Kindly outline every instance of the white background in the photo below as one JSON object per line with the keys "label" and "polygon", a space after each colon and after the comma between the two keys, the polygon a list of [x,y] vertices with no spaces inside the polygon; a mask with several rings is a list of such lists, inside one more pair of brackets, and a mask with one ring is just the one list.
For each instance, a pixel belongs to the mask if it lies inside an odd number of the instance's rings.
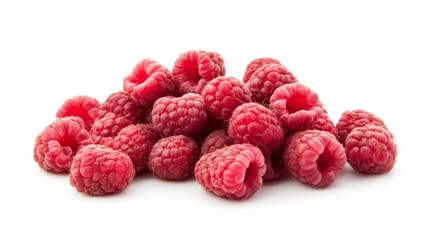
{"label": "white background", "polygon": [[[332,0],[196,1],[110,1],[16,1],[0,0],[0,101],[1,113],[0,136],[0,239],[16,239],[20,237],[51,239],[161,238],[220,239],[234,238],[293,239],[305,238],[356,239],[370,238],[428,239],[429,202],[428,115],[429,105],[428,88],[424,84],[428,81],[429,53],[428,8],[426,0],[373,0],[351,1]],[[207,194],[193,179],[183,182],[163,182],[149,175],[140,176],[121,194],[104,197],[87,197],[71,188],[67,175],[54,175],[42,171],[33,160],[32,151],[36,135],[55,118],[56,109],[68,98],[77,95],[91,95],[102,101],[111,93],[121,90],[123,78],[141,58],[153,58],[171,69],[176,58],[181,52],[198,49],[219,52],[225,60],[228,75],[241,78],[248,62],[255,58],[268,56],[278,59],[292,71],[300,81],[317,91],[335,123],[344,110],[361,108],[375,113],[386,122],[396,138],[399,151],[396,167],[387,175],[365,176],[355,173],[348,166],[332,187],[321,190],[313,189],[289,179],[265,185],[248,201],[229,201]]]}

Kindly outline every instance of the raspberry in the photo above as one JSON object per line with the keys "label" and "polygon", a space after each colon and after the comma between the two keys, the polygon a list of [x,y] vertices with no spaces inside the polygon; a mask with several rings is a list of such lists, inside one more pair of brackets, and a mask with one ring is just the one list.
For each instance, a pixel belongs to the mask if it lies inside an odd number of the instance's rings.
{"label": "raspberry", "polygon": [[165,96],[174,94],[174,84],[171,72],[166,68],[159,63],[150,59],[144,59],[136,65],[131,74],[126,77],[123,81],[123,86],[125,91],[129,93],[134,100],[144,107],[151,107],[154,102],[159,98]]}
{"label": "raspberry", "polygon": [[298,131],[305,129],[323,113],[323,104],[320,102],[316,93],[301,83],[294,83],[292,84],[286,84],[276,89],[270,99],[270,109],[274,112],[276,116],[287,130]]}
{"label": "raspberry", "polygon": [[146,115],[144,109],[140,105],[135,102],[127,92],[123,91],[119,91],[110,95],[102,105],[98,113],[98,118],[104,117],[108,112],[112,112],[118,116],[122,116],[128,119],[133,123],[136,124],[144,121]]}
{"label": "raspberry", "polygon": [[260,148],[263,153],[270,153],[279,148],[284,139],[284,136],[281,124],[270,110],[257,103],[245,103],[235,109],[232,115],[228,129],[228,132],[232,139],[237,143],[249,143]]}
{"label": "raspberry", "polygon": [[266,64],[261,67],[255,71],[246,84],[249,88],[252,93],[254,101],[268,106],[270,98],[273,93],[275,89],[285,84],[293,83],[297,81],[295,77],[291,72],[287,70],[285,66],[278,64]]}
{"label": "raspberry", "polygon": [[344,144],[348,134],[356,127],[363,127],[368,124],[376,125],[381,126],[387,129],[385,123],[379,118],[372,113],[366,111],[364,110],[358,109],[356,110],[346,111],[342,113],[341,117],[336,125],[338,131],[339,141]]}
{"label": "raspberry", "polygon": [[129,125],[132,124],[131,121],[122,116],[118,116],[113,113],[107,113],[104,117],[95,121],[92,127],[89,132],[93,141],[93,143],[98,144],[102,144],[110,147],[113,142],[113,138],[117,135],[120,130]]}
{"label": "raspberry", "polygon": [[76,155],[70,171],[70,183],[78,191],[90,195],[104,195],[119,192],[125,189],[133,180],[135,173],[132,162],[128,156],[121,152],[102,145],[90,144],[80,149]]}
{"label": "raspberry", "polygon": [[248,82],[255,71],[266,64],[282,64],[277,60],[272,58],[264,57],[265,58],[260,58],[252,60],[247,66],[245,72],[243,79],[243,82],[246,83]]}
{"label": "raspberry", "polygon": [[204,141],[201,148],[201,156],[212,152],[218,149],[234,144],[234,142],[230,137],[228,134],[227,130],[223,129],[210,133]]}
{"label": "raspberry", "polygon": [[151,150],[154,144],[159,140],[159,136],[155,129],[149,125],[145,124],[138,124],[136,125],[130,125],[122,129],[113,140],[112,148],[123,152],[127,154],[130,158],[133,163],[135,169],[137,173],[142,172],[146,167],[147,160]]}
{"label": "raspberry", "polygon": [[224,62],[220,55],[214,52],[196,51],[188,51],[181,54],[175,63],[172,72],[177,90],[180,95],[183,95],[187,93],[200,93],[201,91],[207,83],[209,81],[219,76],[225,75],[225,69]]}
{"label": "raspberry", "polygon": [[262,178],[266,170],[265,161],[263,154],[257,147],[249,144],[237,144],[228,146],[202,156],[196,164],[194,172],[197,180],[207,191],[212,192],[218,196],[230,199],[246,199],[252,196],[261,186],[263,181]]}
{"label": "raspberry", "polygon": [[65,117],[57,120],[49,125],[37,136],[34,147],[33,152],[34,159],[44,170],[56,173],[65,172],[69,171],[73,160],[73,158],[81,144],[88,144],[91,142],[89,133],[85,128],[84,121],[78,117]]}
{"label": "raspberry", "polygon": [[212,116],[220,120],[224,121],[228,121],[234,109],[244,103],[251,102],[251,98],[252,96],[249,88],[244,83],[237,79],[230,77],[222,76],[224,77],[219,77],[211,81],[206,85],[201,93],[208,108]]}
{"label": "raspberry", "polygon": [[308,129],[311,129],[325,131],[329,132],[335,136],[337,138],[338,138],[338,134],[337,130],[329,116],[326,109],[323,108],[323,111],[319,118],[318,118],[312,123],[311,124]]}
{"label": "raspberry", "polygon": [[396,161],[397,149],[392,133],[382,126],[371,125],[369,124],[364,127],[358,127],[353,129],[347,137],[345,141],[345,146],[348,162],[356,171],[367,174],[387,173],[394,167]]}
{"label": "raspberry", "polygon": [[86,129],[89,130],[97,116],[100,106],[100,104],[97,99],[89,96],[75,96],[65,101],[62,106],[58,109],[56,114],[57,118],[62,118],[72,116],[80,117],[84,121]]}
{"label": "raspberry", "polygon": [[189,137],[182,135],[172,136],[159,140],[153,147],[150,153],[148,167],[158,179],[174,180],[181,180],[189,176],[192,172],[199,155],[199,150],[197,144]]}
{"label": "raspberry", "polygon": [[182,135],[193,136],[201,132],[207,120],[206,106],[201,96],[193,93],[189,93],[177,98],[169,96],[158,99],[155,103],[152,112],[152,120],[155,128],[162,136]]}
{"label": "raspberry", "polygon": [[344,168],[346,161],[346,157],[344,148],[332,134],[328,132],[316,130],[306,130],[297,133],[288,138],[285,145],[283,157],[284,163],[292,175],[300,181],[315,187],[325,187],[332,184]]}

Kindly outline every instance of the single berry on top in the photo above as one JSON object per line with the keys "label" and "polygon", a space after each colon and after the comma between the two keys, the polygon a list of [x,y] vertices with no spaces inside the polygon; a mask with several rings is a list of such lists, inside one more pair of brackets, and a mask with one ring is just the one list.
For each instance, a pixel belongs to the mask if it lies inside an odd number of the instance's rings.
{"label": "single berry on top", "polygon": [[183,95],[187,93],[200,93],[206,84],[211,80],[219,76],[225,75],[225,68],[224,61],[220,55],[216,52],[194,51],[188,51],[181,54],[174,64],[172,72],[176,89],[179,96]]}
{"label": "single berry on top", "polygon": [[348,163],[357,171],[366,174],[388,173],[394,166],[396,162],[397,151],[397,147],[392,134],[389,130],[381,126],[368,124],[363,127],[355,127],[348,135],[345,141],[345,146]]}

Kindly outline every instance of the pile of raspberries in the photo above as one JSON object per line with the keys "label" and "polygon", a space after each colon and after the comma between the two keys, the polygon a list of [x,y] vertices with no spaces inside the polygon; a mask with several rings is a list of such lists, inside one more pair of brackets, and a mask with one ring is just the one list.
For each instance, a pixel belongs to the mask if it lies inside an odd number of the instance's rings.
{"label": "pile of raspberries", "polygon": [[264,181],[271,181],[289,175],[310,187],[321,188],[332,185],[348,162],[353,169],[364,174],[376,174],[389,172],[396,162],[397,148],[393,136],[383,121],[372,113],[362,110],[345,111],[335,126],[315,91],[298,81],[294,75],[275,58],[256,58],[248,64],[242,80],[225,75],[225,66],[223,58],[217,52],[189,51],[179,55],[171,71],[156,61],[149,59],[141,60],[123,80],[123,90],[112,94],[102,103],[89,96],[75,96],[65,101],[56,113],[56,120],[45,128],[36,138],[34,149],[34,159],[43,170],[55,173],[69,173],[70,183],[78,191],[90,195],[103,195],[121,192],[132,182],[135,175],[150,171],[157,179],[179,181],[193,176],[205,190],[218,196],[230,199],[247,199],[260,189]]}

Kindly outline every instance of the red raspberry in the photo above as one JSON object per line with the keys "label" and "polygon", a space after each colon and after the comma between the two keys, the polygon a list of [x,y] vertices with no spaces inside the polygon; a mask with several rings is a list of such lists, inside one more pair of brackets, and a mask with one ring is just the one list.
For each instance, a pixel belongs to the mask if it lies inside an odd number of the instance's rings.
{"label": "red raspberry", "polygon": [[134,100],[144,107],[151,107],[154,102],[159,98],[165,96],[172,95],[174,92],[174,84],[171,72],[167,68],[163,66],[159,63],[150,59],[144,59],[136,65],[131,74],[126,77],[123,82],[123,86],[125,91],[129,93]]}
{"label": "red raspberry", "polygon": [[272,58],[264,57],[265,58],[260,58],[252,60],[247,66],[245,72],[243,79],[243,82],[246,83],[248,82],[255,71],[266,64],[282,64],[277,60]]}
{"label": "red raspberry", "polygon": [[338,131],[339,141],[344,144],[348,134],[356,127],[363,127],[368,124],[376,125],[381,126],[387,129],[385,123],[379,118],[372,113],[366,111],[364,110],[358,109],[356,110],[346,111],[342,113],[341,117],[336,125]]}
{"label": "red raspberry", "polygon": [[227,130],[223,129],[210,133],[204,141],[201,148],[201,156],[212,152],[216,150],[224,147],[229,146],[234,144],[234,142],[228,134]]}
{"label": "red raspberry", "polygon": [[82,119],[78,117],[65,117],[57,120],[48,126],[37,136],[34,147],[33,152],[34,159],[44,170],[57,173],[69,171],[73,160],[73,158],[81,144],[88,144],[91,142],[89,132],[85,129],[85,125]]}
{"label": "red raspberry", "polygon": [[257,103],[245,103],[235,109],[232,115],[228,129],[228,132],[232,139],[237,143],[249,143],[260,148],[263,153],[270,153],[279,148],[283,141],[284,135],[281,124],[270,110]]}
{"label": "red raspberry", "polygon": [[389,172],[394,166],[396,161],[397,149],[392,133],[388,130],[381,126],[371,125],[369,124],[364,127],[360,127],[354,128],[345,140],[345,146],[348,162],[356,171],[367,174],[373,174]]}
{"label": "red raspberry", "polygon": [[132,124],[130,120],[122,116],[118,116],[113,113],[107,113],[104,117],[95,121],[92,127],[89,132],[91,136],[93,143],[98,144],[102,144],[111,147],[113,142],[113,138],[117,135],[120,130],[129,125]]}
{"label": "red raspberry", "polygon": [[76,96],[67,100],[63,104],[58,110],[56,114],[57,117],[60,118],[72,116],[80,117],[84,121],[86,129],[89,130],[97,116],[100,106],[100,104],[97,99],[89,96]]}
{"label": "red raspberry", "polygon": [[308,129],[311,129],[325,131],[329,132],[335,136],[337,138],[338,138],[338,134],[337,130],[329,116],[326,109],[323,109],[323,111],[319,118],[318,118],[312,123],[311,124]]}
{"label": "red raspberry", "polygon": [[287,70],[285,66],[278,64],[266,64],[261,67],[255,71],[246,84],[249,88],[252,93],[254,101],[268,106],[270,98],[273,93],[275,89],[285,84],[293,83],[297,81],[295,77],[291,72]]}
{"label": "red raspberry", "polygon": [[287,130],[299,131],[305,129],[321,115],[323,111],[323,104],[320,102],[316,93],[301,83],[294,83],[292,84],[286,84],[276,89],[270,99],[270,109],[274,112],[276,116]]}
{"label": "red raspberry", "polygon": [[199,94],[189,93],[177,98],[169,96],[158,99],[155,103],[152,112],[152,119],[155,129],[164,136],[181,135],[193,136],[201,132],[207,120],[206,106],[203,99]]}
{"label": "red raspberry", "polygon": [[346,161],[346,157],[344,148],[332,134],[328,132],[316,130],[306,130],[297,133],[288,138],[286,142],[283,156],[285,165],[291,174],[300,181],[315,187],[325,187],[332,184],[344,168]]}
{"label": "red raspberry", "polygon": [[228,121],[234,109],[244,103],[251,102],[251,98],[252,96],[249,88],[244,83],[237,79],[230,77],[222,76],[224,77],[218,77],[211,81],[206,85],[201,93],[208,108],[212,116],[220,120],[224,121]]}
{"label": "red raspberry", "polygon": [[172,72],[177,90],[180,95],[183,95],[187,93],[200,93],[201,91],[207,83],[209,81],[219,76],[225,75],[225,69],[224,62],[220,55],[214,52],[196,51],[188,51],[181,54],[175,63]]}
{"label": "red raspberry", "polygon": [[104,117],[108,112],[112,112],[118,116],[122,116],[128,119],[133,123],[136,124],[144,121],[146,113],[142,106],[135,102],[127,92],[123,91],[119,91],[110,95],[106,100],[101,106],[100,110],[98,113],[98,118]]}
{"label": "red raspberry", "polygon": [[135,173],[132,162],[128,156],[120,151],[114,150],[105,146],[101,145],[90,144],[80,149],[76,155],[72,164],[70,174],[70,183],[78,191],[90,195],[104,195],[119,192],[125,189],[133,180]]}
{"label": "red raspberry", "polygon": [[154,128],[149,125],[145,124],[138,124],[136,125],[130,125],[122,129],[114,139],[113,141],[112,148],[123,152],[127,154],[130,158],[133,163],[135,169],[137,173],[142,172],[146,168],[146,164],[148,160],[148,157],[153,146],[160,138],[158,134]]}
{"label": "red raspberry", "polygon": [[196,164],[194,172],[197,180],[207,191],[212,192],[218,196],[230,199],[246,199],[252,196],[261,186],[263,181],[262,178],[266,170],[265,161],[263,154],[257,147],[249,144],[237,144],[228,146],[202,156]]}
{"label": "red raspberry", "polygon": [[154,145],[150,153],[149,158],[148,167],[158,179],[174,180],[181,180],[189,176],[192,172],[199,155],[199,150],[197,144],[189,137],[182,135],[172,136],[161,139]]}

